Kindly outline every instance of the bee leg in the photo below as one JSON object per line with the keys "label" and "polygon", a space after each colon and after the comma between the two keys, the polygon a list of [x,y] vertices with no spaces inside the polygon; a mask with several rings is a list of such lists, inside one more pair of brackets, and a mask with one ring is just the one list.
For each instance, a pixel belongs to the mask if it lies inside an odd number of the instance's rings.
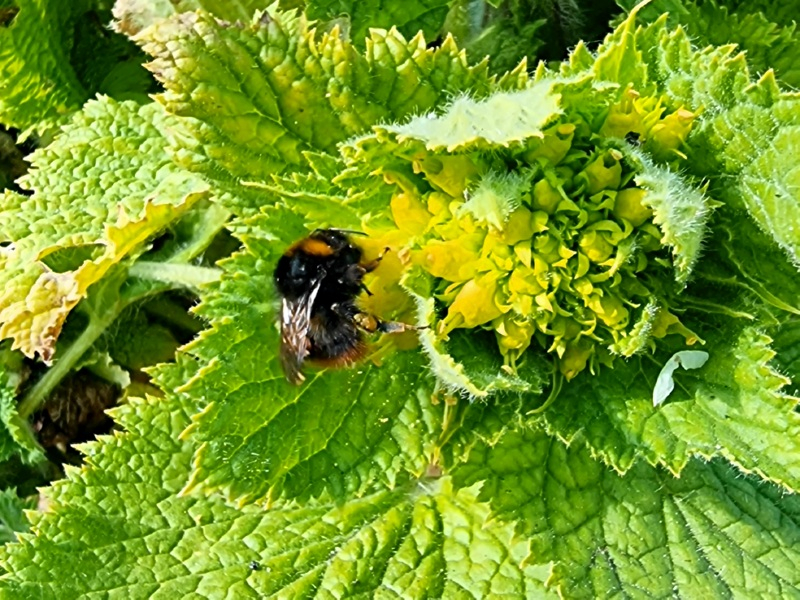
{"label": "bee leg", "polygon": [[353,316],[353,320],[358,327],[368,333],[373,333],[377,332],[384,333],[398,333],[408,331],[419,330],[420,328],[414,325],[395,321],[384,321],[372,315],[361,312]]}
{"label": "bee leg", "polygon": [[384,256],[391,248],[386,247],[374,260],[364,264],[354,264],[349,266],[338,282],[342,284],[352,284],[359,285],[361,289],[371,296],[373,294],[363,285],[362,280],[364,275],[375,270],[377,268]]}
{"label": "bee leg", "polygon": [[330,307],[336,314],[351,321],[360,329],[368,333],[398,333],[408,331],[416,331],[429,328],[427,326],[420,327],[411,324],[394,321],[384,321],[373,315],[359,311],[353,304],[343,304],[335,303]]}
{"label": "bee leg", "polygon": [[364,270],[364,273],[368,273],[374,271],[379,265],[385,255],[391,250],[389,247],[385,247],[381,252],[375,259],[364,264],[359,266]]}

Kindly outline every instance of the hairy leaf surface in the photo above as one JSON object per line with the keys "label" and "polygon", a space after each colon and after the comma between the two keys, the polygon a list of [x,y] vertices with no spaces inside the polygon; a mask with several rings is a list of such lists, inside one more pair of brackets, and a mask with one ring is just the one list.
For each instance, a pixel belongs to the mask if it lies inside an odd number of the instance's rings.
{"label": "hairy leaf surface", "polygon": [[[15,346],[31,357],[37,352],[46,362],[52,358],[56,341],[68,312],[86,295],[88,288],[113,266],[143,247],[145,241],[181,216],[205,192],[206,186],[199,179],[174,167],[166,153],[163,130],[170,128],[171,119],[155,104],[140,106],[132,102],[119,103],[106,97],[88,104],[53,144],[31,155],[32,171],[20,180],[20,185],[34,194],[28,197],[8,191],[0,200],[0,239],[11,244],[0,249],[0,337],[13,337]],[[65,265],[57,260],[66,249],[76,252]]]}
{"label": "hairy leaf surface", "polygon": [[[748,64],[758,73],[774,68],[779,79],[796,88],[800,82],[800,35],[793,21],[797,16],[800,5],[796,2],[736,2],[725,0],[712,0],[680,2],[673,0],[654,0],[639,14],[642,22],[654,21],[663,13],[669,13],[669,21],[672,26],[681,24],[692,37],[695,46],[736,44],[740,50],[746,52]],[[618,4],[629,11],[636,4],[636,0],[617,0]]]}
{"label": "hairy leaf surface", "polygon": [[562,595],[575,599],[616,596],[641,598],[757,596],[799,598],[800,577],[795,566],[800,556],[800,498],[741,474],[722,461],[691,461],[677,480],[664,471],[640,464],[621,477],[592,459],[580,445],[566,446],[538,430],[508,432],[495,446],[479,444],[473,450],[467,463],[454,474],[458,486],[484,482],[479,497],[491,503],[495,517],[516,522],[518,534],[531,539],[531,563],[555,562],[548,584],[556,587]]}
{"label": "hairy leaf surface", "polygon": [[[235,509],[216,496],[179,495],[194,452],[193,442],[176,439],[200,404],[189,395],[175,395],[165,399],[136,400],[114,413],[128,432],[85,445],[87,466],[73,470],[49,492],[52,510],[35,518],[34,529],[39,535],[23,534],[21,543],[3,547],[0,556],[7,573],[0,579],[0,598],[31,597],[67,599],[116,593],[131,597],[218,597],[229,593],[244,598],[283,595],[290,597],[326,597],[330,594],[400,595],[414,599],[434,596],[476,598],[499,596],[549,598],[541,583],[547,570],[523,565],[527,545],[513,536],[513,527],[500,523],[487,526],[488,507],[476,500],[474,490],[453,491],[447,479],[410,481],[392,490],[374,491],[342,503],[316,501],[273,505],[270,510],[252,504]],[[161,386],[173,389],[196,369],[191,358],[183,354],[175,367],[162,367],[156,375]]]}
{"label": "hairy leaf surface", "polygon": [[687,33],[681,29],[670,31],[662,20],[633,34],[624,28],[609,38],[599,52],[601,56],[626,55],[625,44],[633,44],[642,57],[629,60],[623,84],[628,82],[652,88],[664,94],[673,107],[701,108],[703,112],[687,141],[688,168],[693,174],[711,179],[712,195],[726,202],[732,210],[745,210],[755,221],[785,252],[796,267],[800,267],[800,194],[796,185],[797,173],[794,157],[798,155],[798,128],[800,121],[800,96],[780,91],[772,72],[765,73],[757,83],[753,83],[744,55],[734,51],[732,47],[711,47],[695,51]]}
{"label": "hairy leaf surface", "polygon": [[389,29],[395,27],[405,36],[412,37],[420,30],[427,39],[434,39],[445,21],[450,0],[414,0],[398,3],[388,0],[375,0],[367,2],[356,0],[307,0],[305,4],[305,12],[312,19],[332,20],[341,19],[349,29],[349,37],[357,47],[362,47],[369,38],[369,30],[375,28]]}
{"label": "hairy leaf surface", "polygon": [[[585,443],[593,454],[620,471],[628,471],[640,455],[679,474],[693,456],[711,457],[722,456],[746,471],[754,472],[794,490],[800,489],[800,449],[795,442],[800,439],[800,416],[795,410],[798,400],[781,392],[788,381],[774,370],[768,361],[775,355],[769,345],[770,339],[753,327],[739,328],[720,325],[715,336],[710,328],[703,350],[709,353],[710,359],[700,370],[675,372],[676,389],[664,405],[653,407],[653,391],[662,363],[652,359],[636,357],[596,376],[579,377],[564,387],[554,405],[542,417],[551,432],[567,442]],[[656,355],[665,361],[669,353]]]}
{"label": "hairy leaf surface", "polygon": [[[335,151],[336,144],[380,121],[393,120],[428,109],[463,89],[482,96],[495,86],[521,87],[524,83],[524,72],[519,71],[496,83],[489,75],[485,63],[470,67],[451,39],[435,50],[427,49],[421,35],[407,42],[397,31],[374,30],[363,55],[334,31],[319,35],[304,17],[270,8],[247,25],[222,24],[206,13],[186,13],[158,23],[136,39],[154,59],[149,67],[168,90],[158,98],[169,112],[184,117],[185,135],[175,136],[174,151],[179,163],[202,173],[236,197],[249,192],[239,181],[270,181],[274,172],[307,168],[306,151]],[[250,204],[262,204],[264,199],[251,192]]]}

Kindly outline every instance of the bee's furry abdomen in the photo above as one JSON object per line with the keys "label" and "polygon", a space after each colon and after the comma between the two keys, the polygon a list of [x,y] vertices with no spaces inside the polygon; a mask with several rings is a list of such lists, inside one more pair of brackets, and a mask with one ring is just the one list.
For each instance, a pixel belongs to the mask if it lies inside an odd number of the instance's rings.
{"label": "bee's furry abdomen", "polygon": [[354,305],[340,306],[338,314],[332,310],[321,307],[314,311],[311,320],[308,336],[310,344],[307,359],[319,363],[323,366],[338,366],[355,362],[361,358],[366,351],[366,345],[363,339],[363,335],[354,320],[348,314],[347,308],[352,307],[352,311],[358,311]]}

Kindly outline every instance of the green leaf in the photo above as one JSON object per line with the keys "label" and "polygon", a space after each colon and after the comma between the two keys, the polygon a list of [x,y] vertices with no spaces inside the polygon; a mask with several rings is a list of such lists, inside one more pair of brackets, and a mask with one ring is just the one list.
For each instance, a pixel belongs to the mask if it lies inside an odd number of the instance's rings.
{"label": "green leaf", "polygon": [[24,513],[25,510],[34,509],[36,505],[37,497],[25,498],[20,498],[15,489],[11,488],[0,491],[0,545],[16,539],[16,532],[25,532],[29,529],[28,520]]}
{"label": "green leaf", "polygon": [[66,3],[55,0],[28,0],[20,6],[7,0],[2,1],[3,10],[17,11],[12,17],[6,17],[0,29],[0,71],[4,74],[0,92],[0,120],[5,126],[26,129],[42,121],[50,125],[62,121],[73,111],[80,107],[87,94],[70,65],[69,54],[72,44],[70,33],[78,18],[91,8],[92,2],[88,0],[78,0]]}
{"label": "green leaf", "polygon": [[[736,44],[740,50],[746,53],[748,63],[755,72],[762,72],[774,68],[780,80],[795,88],[800,84],[800,35],[794,22],[800,8],[797,2],[750,2],[744,3],[721,0],[706,0],[702,2],[679,2],[675,0],[654,0],[640,13],[639,20],[645,22],[655,21],[662,13],[668,12],[670,25],[681,25],[686,29],[696,46]],[[635,0],[617,2],[626,9],[635,4]]]}
{"label": "green leaf", "polygon": [[[132,102],[117,103],[107,97],[88,103],[55,142],[31,155],[32,170],[18,182],[23,188],[34,192],[31,197],[7,192],[0,201],[0,240],[12,243],[0,251],[0,337],[14,338],[14,346],[32,358],[36,352],[47,362],[51,360],[59,333],[69,312],[88,293],[88,288],[122,260],[142,251],[146,241],[183,215],[206,192],[206,186],[197,178],[174,167],[166,153],[163,132],[174,121],[156,104],[140,106]],[[55,253],[74,249],[84,250],[75,263],[62,270],[55,270],[42,261]]]}
{"label": "green leaf", "polygon": [[671,247],[676,280],[681,284],[686,284],[699,258],[711,213],[709,201],[702,192],[690,184],[677,173],[650,160],[645,153],[631,150],[631,154],[641,165],[642,171],[634,178],[637,184],[650,192],[645,198],[644,204],[653,210],[654,216],[653,223],[658,226],[663,235],[661,243]]}
{"label": "green leaf", "polygon": [[773,346],[776,352],[775,361],[780,367],[782,373],[791,378],[791,390],[794,395],[800,395],[800,323],[797,318],[785,320],[779,327],[775,333]]}
{"label": "green leaf", "polygon": [[[71,114],[78,109],[89,96],[97,92],[114,92],[124,96],[134,92],[143,95],[151,85],[151,80],[143,69],[136,48],[122,37],[108,32],[104,23],[108,13],[94,0],[78,0],[67,2],[56,0],[3,0],[0,4],[0,68],[4,78],[0,85],[0,123],[8,127],[44,133],[65,122]],[[124,82],[118,77],[124,72]]]}
{"label": "green leaf", "polygon": [[451,33],[474,61],[489,56],[489,66],[492,72],[500,74],[513,69],[524,59],[528,66],[535,65],[540,54],[546,54],[548,42],[559,45],[561,40],[552,39],[560,37],[561,31],[548,28],[548,24],[558,20],[558,5],[546,6],[537,1],[509,2],[500,2],[497,8],[490,5],[461,0],[453,3],[444,26],[446,32]]}
{"label": "green leaf", "polygon": [[800,316],[800,283],[795,266],[788,262],[780,248],[744,214],[734,212],[730,215],[719,215],[713,228],[715,236],[708,244],[710,250],[715,247],[717,251],[710,251],[700,264],[697,273],[698,280],[704,281],[711,285],[721,285],[736,294],[744,290],[772,309],[779,319],[784,319],[787,313]]}
{"label": "green leaf", "polygon": [[561,113],[558,89],[560,82],[554,79],[538,81],[526,90],[496,93],[484,100],[477,100],[467,97],[458,98],[451,103],[443,115],[432,114],[416,117],[404,124],[379,126],[378,130],[394,134],[401,143],[407,140],[420,140],[428,150],[462,151],[494,145],[507,146],[516,142],[521,142],[531,137],[543,137],[543,128]]}
{"label": "green leaf", "polygon": [[403,36],[412,37],[420,30],[427,39],[434,39],[442,26],[448,11],[449,0],[410,0],[400,3],[371,0],[306,0],[305,11],[310,19],[332,20],[341,19],[346,24],[345,29],[349,28],[349,37],[357,47],[364,48],[365,40],[369,40],[371,29],[388,29],[396,27]]}
{"label": "green leaf", "polygon": [[519,71],[496,83],[488,74],[485,62],[471,68],[451,40],[430,51],[420,35],[408,42],[396,31],[373,31],[364,56],[342,39],[336,30],[319,35],[304,17],[270,8],[245,26],[220,23],[205,12],[187,13],[159,22],[136,39],[154,59],[149,66],[168,91],[158,97],[169,112],[183,117],[184,130],[174,132],[173,147],[179,163],[202,173],[235,197],[250,194],[249,205],[263,205],[264,197],[240,185],[240,180],[269,182],[275,172],[307,168],[306,151],[333,152],[338,143],[379,123],[428,110],[463,89],[482,96],[495,86],[523,86],[525,73]]}
{"label": "green leaf", "polygon": [[[0,581],[0,596],[72,599],[89,595],[121,594],[127,597],[213,597],[223,593],[245,598],[278,595],[298,597],[332,594],[379,596],[397,594],[410,598],[445,597],[550,597],[540,583],[548,570],[524,565],[525,543],[513,537],[513,526],[498,523],[487,526],[488,506],[476,501],[474,490],[453,491],[448,479],[426,478],[410,481],[392,490],[374,491],[340,504],[325,500],[304,503],[276,503],[268,510],[254,504],[234,509],[215,496],[179,495],[195,449],[191,442],[176,439],[198,405],[189,395],[172,395],[165,399],[136,400],[115,410],[115,416],[128,432],[85,445],[86,467],[68,469],[68,477],[49,490],[50,511],[34,515],[34,535],[24,533],[21,542],[0,549],[0,559],[7,573]],[[177,365],[162,367],[154,374],[162,387],[172,390],[197,368],[189,356],[180,354]]]}
{"label": "green leaf", "polygon": [[[439,428],[440,413],[431,405],[433,383],[418,352],[405,351],[380,359],[385,350],[356,368],[312,373],[301,388],[287,383],[278,358],[277,299],[274,295],[271,271],[281,253],[308,232],[303,217],[286,209],[274,209],[251,219],[235,229],[248,251],[225,263],[227,274],[197,311],[211,322],[213,328],[190,346],[190,352],[208,364],[182,387],[188,393],[210,400],[185,434],[199,443],[194,472],[188,488],[219,489],[243,503],[283,494],[304,499],[327,491],[339,499],[362,492],[377,479],[391,486],[424,473],[433,452]],[[240,322],[251,324],[242,330]]]}
{"label": "green leaf", "polygon": [[23,382],[22,367],[22,355],[8,349],[4,343],[0,348],[0,463],[8,460],[16,454],[24,463],[33,464],[41,462],[44,458],[43,452],[33,435],[30,426],[17,412],[17,392]]}
{"label": "green leaf", "polygon": [[795,457],[800,455],[800,413],[796,412],[797,399],[781,392],[788,380],[773,369],[769,361],[775,356],[769,345],[771,340],[754,327],[740,328],[715,320],[704,328],[692,327],[708,340],[702,349],[710,355],[708,361],[700,370],[675,372],[677,387],[666,403],[657,408],[652,405],[659,372],[671,353],[659,353],[655,361],[637,357],[600,372],[597,376],[582,375],[563,387],[557,400],[541,417],[548,431],[567,442],[587,446],[592,454],[622,473],[633,467],[639,456],[678,475],[694,456],[709,458],[721,456],[748,472],[755,472],[792,490],[800,490],[800,465]]}
{"label": "green leaf", "polygon": [[693,49],[688,34],[682,30],[669,31],[662,20],[637,32],[636,41],[642,55],[650,58],[645,62],[648,85],[665,94],[672,107],[702,108],[703,112],[686,142],[687,169],[695,175],[709,178],[711,196],[725,201],[731,209],[745,209],[764,232],[771,236],[796,266],[800,267],[800,195],[796,182],[795,158],[800,150],[797,146],[800,116],[800,96],[780,91],[772,72],[765,73],[757,83],[753,83],[743,54],[737,53],[730,47]]}
{"label": "green leaf", "polygon": [[722,461],[690,461],[679,479],[641,463],[621,477],[594,460],[580,444],[566,446],[536,429],[509,432],[494,445],[479,444],[473,449],[468,463],[454,472],[454,481],[461,487],[483,482],[479,498],[491,503],[494,517],[516,523],[517,534],[530,540],[531,552],[527,561],[538,564],[554,563],[547,584],[568,598],[629,597],[642,598],[799,597],[800,576],[796,568],[800,535],[800,498],[751,478],[746,478]]}

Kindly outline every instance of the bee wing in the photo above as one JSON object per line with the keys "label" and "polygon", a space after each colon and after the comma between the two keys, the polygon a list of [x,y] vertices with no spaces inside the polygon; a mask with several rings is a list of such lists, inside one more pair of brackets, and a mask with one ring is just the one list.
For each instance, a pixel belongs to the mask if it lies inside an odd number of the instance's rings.
{"label": "bee wing", "polygon": [[281,334],[280,357],[282,367],[287,379],[294,384],[301,384],[305,379],[301,371],[302,364],[308,352],[308,335],[313,304],[319,291],[321,282],[321,278],[314,282],[309,291],[296,300],[283,299],[281,309]]}

